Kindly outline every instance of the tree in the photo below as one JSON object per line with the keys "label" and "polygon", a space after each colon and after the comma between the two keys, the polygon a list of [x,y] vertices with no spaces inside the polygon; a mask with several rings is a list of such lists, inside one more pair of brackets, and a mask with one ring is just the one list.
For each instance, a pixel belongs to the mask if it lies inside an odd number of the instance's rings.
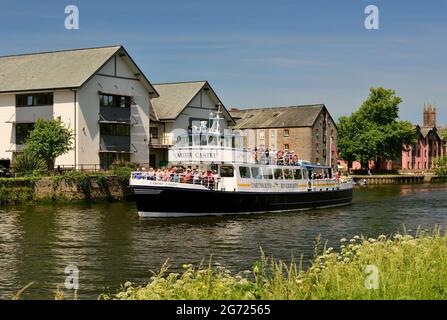
{"label": "tree", "polygon": [[369,96],[360,107],[359,110],[353,113],[348,117],[340,117],[338,127],[338,147],[341,158],[347,160],[350,165],[354,161],[358,161],[362,164],[362,168],[367,168],[369,160],[375,160],[378,169],[382,160],[389,159],[395,159],[401,156],[403,145],[410,145],[416,142],[416,134],[410,122],[404,121],[398,121],[399,105],[403,99],[395,95],[395,91],[382,88],[371,88]]}
{"label": "tree", "polygon": [[435,159],[434,163],[435,167],[434,170],[436,175],[443,178],[447,178],[447,156],[443,156]]}
{"label": "tree", "polygon": [[37,156],[45,161],[49,170],[54,169],[54,162],[56,158],[66,153],[72,149],[72,131],[64,126],[59,117],[58,119],[50,120],[38,119],[35,124],[34,128],[30,133],[26,143],[25,150]]}

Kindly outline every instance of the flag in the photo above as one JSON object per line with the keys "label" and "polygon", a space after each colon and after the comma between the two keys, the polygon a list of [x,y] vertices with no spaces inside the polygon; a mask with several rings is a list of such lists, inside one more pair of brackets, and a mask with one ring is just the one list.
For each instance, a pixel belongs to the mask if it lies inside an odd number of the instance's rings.
{"label": "flag", "polygon": [[331,136],[330,141],[331,150],[333,150],[335,157],[338,158],[338,157],[337,149],[333,141],[332,137]]}

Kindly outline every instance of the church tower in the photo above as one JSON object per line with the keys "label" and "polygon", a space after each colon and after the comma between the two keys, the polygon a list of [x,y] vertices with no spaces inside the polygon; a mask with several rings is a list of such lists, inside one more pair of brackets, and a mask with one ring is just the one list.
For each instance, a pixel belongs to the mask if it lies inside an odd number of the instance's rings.
{"label": "church tower", "polygon": [[436,127],[436,108],[435,108],[430,104],[426,104],[425,106],[424,104],[423,119],[423,126],[426,127]]}

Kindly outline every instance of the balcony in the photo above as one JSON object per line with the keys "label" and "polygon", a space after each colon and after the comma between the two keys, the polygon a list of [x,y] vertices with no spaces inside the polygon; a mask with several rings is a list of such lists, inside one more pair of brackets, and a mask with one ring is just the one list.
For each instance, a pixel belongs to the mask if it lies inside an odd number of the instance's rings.
{"label": "balcony", "polygon": [[159,137],[155,138],[151,137],[149,141],[149,146],[153,148],[168,148],[172,146],[173,144],[172,137],[168,136],[162,136],[164,137]]}
{"label": "balcony", "polygon": [[101,136],[100,141],[100,152],[115,152],[132,153],[136,151],[132,149],[133,145],[131,144],[131,140],[130,136]]}
{"label": "balcony", "polygon": [[135,119],[131,116],[131,112],[130,108],[112,107],[100,107],[99,120],[100,123],[113,123],[128,124],[132,124],[136,122],[132,120]]}

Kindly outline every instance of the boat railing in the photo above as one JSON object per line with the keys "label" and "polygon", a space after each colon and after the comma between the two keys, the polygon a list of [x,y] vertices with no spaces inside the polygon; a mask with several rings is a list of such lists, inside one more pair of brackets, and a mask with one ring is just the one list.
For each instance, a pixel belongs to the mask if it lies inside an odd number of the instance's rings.
{"label": "boat railing", "polygon": [[186,173],[166,173],[159,175],[155,172],[147,172],[137,171],[131,173],[131,179],[138,180],[143,180],[165,182],[170,182],[186,184],[195,185],[201,185],[211,190],[217,190],[220,182],[220,178],[215,176],[210,176],[192,175],[194,174],[189,175]]}

